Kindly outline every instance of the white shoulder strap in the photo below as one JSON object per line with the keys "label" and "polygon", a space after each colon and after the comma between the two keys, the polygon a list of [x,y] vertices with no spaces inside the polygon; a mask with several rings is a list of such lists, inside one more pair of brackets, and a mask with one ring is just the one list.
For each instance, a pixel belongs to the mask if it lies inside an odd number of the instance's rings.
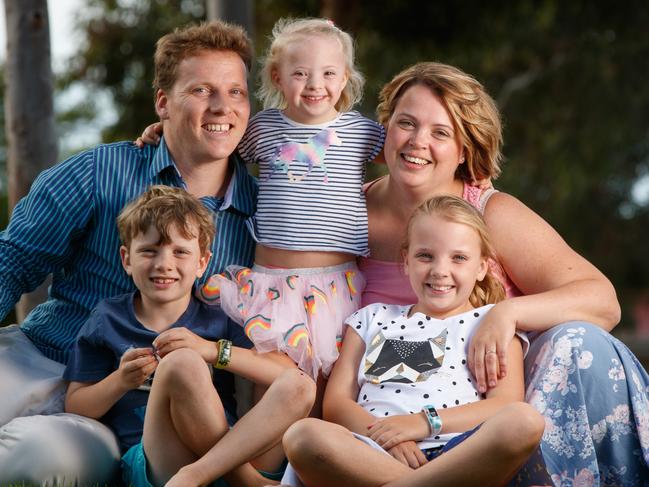
{"label": "white shoulder strap", "polygon": [[483,215],[488,201],[494,194],[498,192],[498,190],[497,190],[492,187],[483,191],[481,195],[480,195],[478,207],[479,212]]}

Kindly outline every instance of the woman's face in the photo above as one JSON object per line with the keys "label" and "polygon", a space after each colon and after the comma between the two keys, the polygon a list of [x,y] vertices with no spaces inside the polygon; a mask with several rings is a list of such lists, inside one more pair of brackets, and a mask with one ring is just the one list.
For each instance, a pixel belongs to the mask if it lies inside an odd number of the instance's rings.
{"label": "woman's face", "polygon": [[420,84],[409,87],[400,98],[388,123],[384,151],[391,178],[410,186],[429,185],[432,181],[437,188],[453,183],[457,166],[464,162],[460,143],[449,114],[439,98],[426,86]]}

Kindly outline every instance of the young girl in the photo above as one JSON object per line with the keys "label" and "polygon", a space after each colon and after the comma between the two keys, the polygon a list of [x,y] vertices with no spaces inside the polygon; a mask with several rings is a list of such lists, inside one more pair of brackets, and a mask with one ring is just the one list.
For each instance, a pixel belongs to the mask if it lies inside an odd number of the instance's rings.
{"label": "young girl", "polygon": [[[416,304],[407,306],[374,304],[357,311],[346,320],[347,330],[341,354],[328,383],[324,403],[324,418],[344,426],[371,444],[388,452],[395,460],[376,454],[339,426],[315,421],[300,422],[289,429],[284,438],[284,445],[291,463],[305,483],[323,485],[382,485],[397,478],[421,486],[437,480],[442,485],[453,485],[502,483],[511,477],[540,441],[543,429],[542,417],[525,403],[511,404],[523,400],[523,346],[527,344],[525,336],[511,342],[508,352],[510,359],[507,376],[482,397],[478,391],[467,366],[468,345],[474,331],[493,305],[504,297],[503,285],[490,273],[489,262],[494,256],[482,216],[471,206],[456,196],[440,196],[427,201],[414,212],[408,225],[407,240],[403,250],[405,272],[418,299]],[[446,460],[430,462],[443,453]],[[459,448],[446,458],[446,453],[455,447]]]}
{"label": "young girl", "polygon": [[359,308],[364,281],[355,264],[356,256],[368,254],[367,215],[362,187],[366,162],[373,160],[382,151],[384,127],[349,109],[361,98],[363,77],[354,67],[353,39],[330,21],[319,19],[279,20],[273,29],[272,40],[263,68],[260,96],[266,109],[252,118],[238,149],[244,161],[258,163],[260,188],[256,215],[249,221],[249,228],[258,244],[253,268],[232,267],[223,275],[213,276],[201,291],[201,298],[209,302],[219,301],[226,312],[241,324],[259,352],[278,350],[285,352],[304,370],[316,378],[320,374],[327,376],[338,355],[344,318]]}

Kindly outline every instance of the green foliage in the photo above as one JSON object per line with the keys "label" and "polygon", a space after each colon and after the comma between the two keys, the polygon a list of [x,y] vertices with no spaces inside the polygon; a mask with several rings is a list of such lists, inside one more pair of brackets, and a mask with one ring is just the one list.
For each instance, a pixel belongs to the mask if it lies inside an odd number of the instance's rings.
{"label": "green foliage", "polygon": [[204,2],[199,0],[156,0],[143,2],[107,0],[88,0],[88,7],[78,14],[77,21],[85,33],[86,41],[77,55],[72,59],[65,80],[67,84],[82,81],[91,91],[108,89],[117,111],[117,121],[102,133],[104,141],[131,139],[142,131],[144,127],[157,119],[153,106],[153,91],[151,84],[153,77],[152,61],[156,40],[176,27],[194,21],[204,19]]}
{"label": "green foliage", "polygon": [[[649,36],[649,6],[638,0],[614,5],[598,1],[516,0],[509,2],[456,2],[329,0],[327,5],[338,5],[336,23],[356,37],[358,62],[367,79],[365,99],[358,109],[372,116],[380,87],[403,67],[425,59],[454,64],[477,77],[494,97],[502,110],[505,127],[505,172],[495,185],[519,197],[551,223],[575,249],[591,260],[612,279],[624,301],[649,286],[649,262],[644,255],[644,242],[649,240],[649,209],[630,198],[632,188],[639,177],[649,174]],[[157,0],[145,1],[91,0],[78,19],[88,38],[72,64],[68,80],[83,80],[95,90],[109,88],[119,115],[118,121],[104,132],[104,140],[131,139],[156,118],[153,111],[151,59],[156,38],[174,27],[204,16],[202,0]],[[316,0],[256,0],[256,50],[263,53],[272,24],[281,16],[318,16],[324,3]]]}

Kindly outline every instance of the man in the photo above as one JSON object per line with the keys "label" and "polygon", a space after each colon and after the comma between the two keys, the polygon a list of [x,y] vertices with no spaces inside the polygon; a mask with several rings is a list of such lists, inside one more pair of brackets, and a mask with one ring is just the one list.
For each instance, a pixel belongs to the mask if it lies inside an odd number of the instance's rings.
{"label": "man", "polygon": [[[119,239],[115,221],[122,207],[154,184],[183,187],[213,212],[218,232],[212,247],[213,256],[204,277],[220,272],[229,264],[249,265],[255,245],[245,229],[245,221],[254,211],[256,183],[233,153],[246,128],[250,111],[246,78],[252,55],[250,42],[242,28],[217,22],[175,31],[159,39],[155,56],[155,105],[166,135],[159,146],[140,149],[127,142],[99,146],[77,155],[41,173],[27,196],[17,204],[7,229],[0,234],[0,315],[5,316],[23,294],[32,290],[50,274],[54,275],[48,301],[35,308],[20,326],[0,328],[0,483],[7,482],[102,484],[113,481],[120,453],[114,435],[98,421],[62,413],[65,384],[60,377],[78,331],[100,299],[132,291],[134,286],[122,268],[119,256]],[[223,388],[233,388],[229,375],[220,381]]]}

